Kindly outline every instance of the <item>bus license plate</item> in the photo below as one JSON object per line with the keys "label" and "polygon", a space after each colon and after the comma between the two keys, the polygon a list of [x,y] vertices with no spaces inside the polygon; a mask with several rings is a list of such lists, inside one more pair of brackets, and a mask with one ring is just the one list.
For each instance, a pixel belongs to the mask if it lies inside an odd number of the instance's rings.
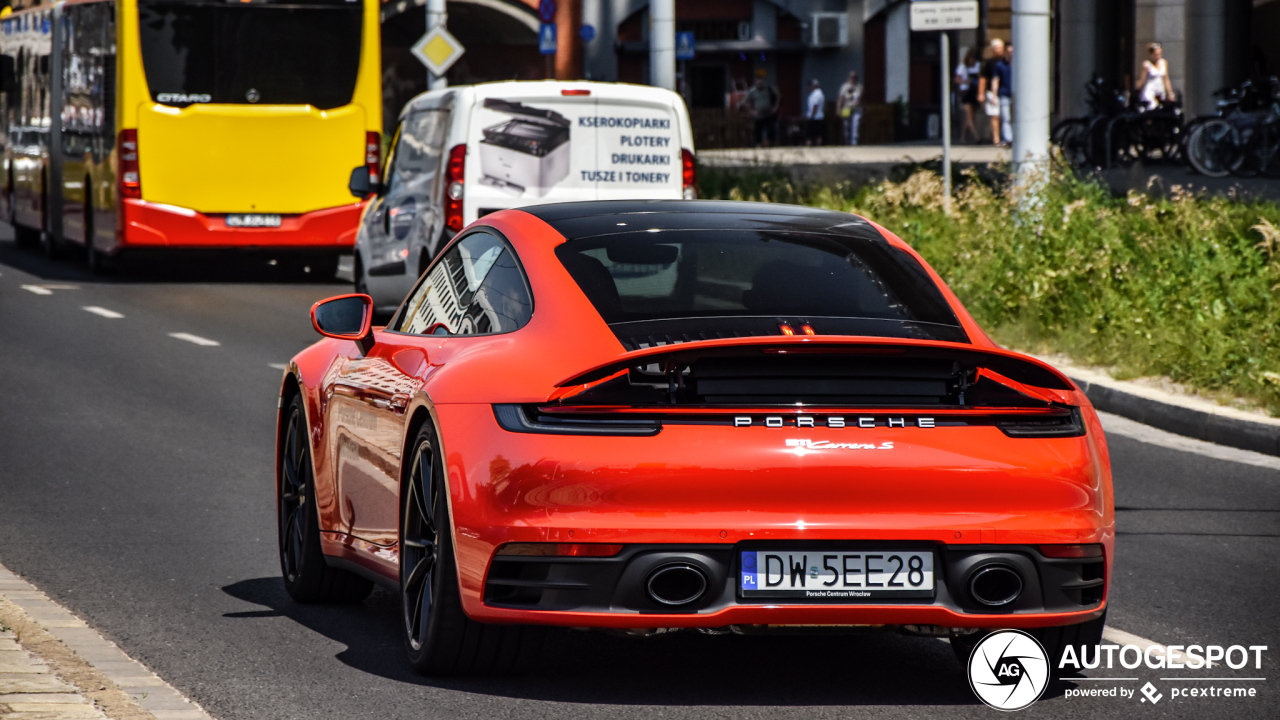
{"label": "bus license plate", "polygon": [[753,550],[740,552],[739,588],[744,598],[785,598],[847,602],[902,598],[932,598],[934,594],[934,556],[928,551],[873,550],[865,551],[804,549],[800,550]]}
{"label": "bus license plate", "polygon": [[273,228],[281,226],[282,220],[280,215],[272,214],[230,214],[226,216],[226,226],[231,227],[256,228]]}

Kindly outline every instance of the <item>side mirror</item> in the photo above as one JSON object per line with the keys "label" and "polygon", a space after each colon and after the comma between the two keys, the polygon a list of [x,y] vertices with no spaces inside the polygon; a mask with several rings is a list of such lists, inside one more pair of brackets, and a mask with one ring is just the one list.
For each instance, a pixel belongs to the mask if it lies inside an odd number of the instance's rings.
{"label": "side mirror", "polygon": [[353,169],[350,175],[348,188],[352,195],[363,200],[371,194],[376,193],[381,191],[381,186],[371,181],[369,170],[367,166],[360,166]]}
{"label": "side mirror", "polygon": [[317,302],[311,308],[312,323],[317,332],[324,336],[339,339],[355,341],[360,348],[362,353],[366,354],[372,349],[374,344],[371,326],[373,311],[373,303],[370,296],[362,294],[351,294],[331,298]]}

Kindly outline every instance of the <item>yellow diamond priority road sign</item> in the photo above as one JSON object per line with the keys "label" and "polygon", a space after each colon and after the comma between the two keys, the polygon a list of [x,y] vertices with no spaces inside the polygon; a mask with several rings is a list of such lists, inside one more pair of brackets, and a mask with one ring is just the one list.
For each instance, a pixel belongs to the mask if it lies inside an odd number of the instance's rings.
{"label": "yellow diamond priority road sign", "polygon": [[458,40],[454,37],[441,25],[432,28],[425,34],[412,46],[411,51],[428,69],[433,75],[443,76],[448,70],[463,54],[465,50]]}

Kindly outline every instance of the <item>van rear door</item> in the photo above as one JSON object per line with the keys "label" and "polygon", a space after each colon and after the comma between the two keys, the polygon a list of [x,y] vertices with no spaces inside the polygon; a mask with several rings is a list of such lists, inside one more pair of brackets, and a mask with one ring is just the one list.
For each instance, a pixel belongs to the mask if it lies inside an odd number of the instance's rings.
{"label": "van rear door", "polygon": [[597,134],[597,148],[595,168],[597,177],[597,199],[605,200],[626,199],[677,199],[682,197],[681,123],[677,110],[669,100],[676,97],[668,93],[659,94],[652,89],[629,86],[607,86],[597,96],[595,117],[579,121],[591,125]]}
{"label": "van rear door", "polygon": [[591,83],[524,83],[496,84],[478,87],[468,134],[468,162],[464,208],[466,222],[495,210],[534,204],[609,199],[677,199],[682,196],[681,153],[682,120],[673,104],[674,94],[648,87]]}

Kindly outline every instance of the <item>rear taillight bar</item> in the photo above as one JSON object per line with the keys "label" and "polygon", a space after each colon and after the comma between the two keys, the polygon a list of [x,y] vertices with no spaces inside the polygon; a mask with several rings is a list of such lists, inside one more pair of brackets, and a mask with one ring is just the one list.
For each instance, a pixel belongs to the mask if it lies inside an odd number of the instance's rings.
{"label": "rear taillight bar", "polygon": [[381,135],[377,132],[366,132],[365,162],[369,175],[370,187],[376,187],[380,181],[381,161]]}
{"label": "rear taillight bar", "polygon": [[122,129],[118,135],[117,155],[119,188],[121,198],[141,199],[141,188],[139,162],[138,135],[136,129]]}
{"label": "rear taillight bar", "polygon": [[683,199],[697,199],[696,180],[696,166],[694,156],[691,150],[687,149],[682,149],[682,173],[683,195]]}
{"label": "rear taillight bar", "polygon": [[466,156],[466,144],[455,145],[450,151],[446,169],[444,188],[444,224],[447,229],[456,233],[463,228],[465,160]]}

